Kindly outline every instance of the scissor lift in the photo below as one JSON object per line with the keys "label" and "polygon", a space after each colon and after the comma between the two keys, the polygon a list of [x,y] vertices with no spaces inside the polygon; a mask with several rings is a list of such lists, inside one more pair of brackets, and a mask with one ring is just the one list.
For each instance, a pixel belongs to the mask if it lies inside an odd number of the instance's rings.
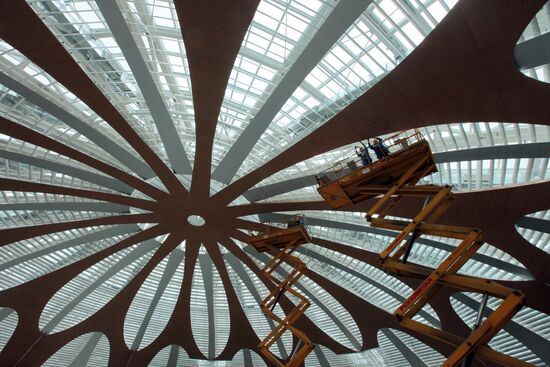
{"label": "scissor lift", "polygon": [[[469,364],[474,354],[503,366],[524,367],[532,365],[509,356],[497,352],[486,346],[491,339],[519,310],[524,302],[524,296],[521,292],[501,285],[496,282],[486,279],[456,274],[459,269],[472,257],[483,243],[480,230],[475,228],[435,224],[437,220],[451,205],[453,198],[450,186],[415,185],[421,178],[437,171],[428,143],[417,133],[401,140],[401,145],[396,152],[364,168],[358,169],[331,182],[320,185],[318,191],[332,208],[339,208],[348,204],[353,205],[373,197],[380,197],[367,213],[366,217],[373,227],[400,231],[396,238],[380,255],[381,266],[386,272],[408,277],[426,278],[420,285],[394,313],[399,322],[404,326],[455,347],[454,351],[441,366],[448,367]],[[428,302],[438,289],[445,286],[465,291],[477,292],[503,299],[501,305],[473,330],[470,336],[465,339],[448,332],[425,325],[412,319]],[[414,243],[422,234],[458,239],[462,241],[451,254],[435,269],[414,264],[406,263]],[[404,197],[425,197],[424,204],[412,221],[388,219],[386,218]],[[485,305],[482,301],[480,316]]]}
{"label": "scissor lift", "polygon": [[[277,323],[276,327],[257,345],[260,351],[274,366],[285,367],[300,367],[308,354],[313,350],[314,346],[307,335],[293,325],[303,314],[311,303],[292,287],[304,273],[307,267],[303,261],[292,254],[300,245],[310,242],[309,234],[302,223],[289,228],[270,230],[249,238],[249,243],[259,252],[273,251],[278,253],[262,268],[262,273],[274,282],[276,286],[265,299],[261,302],[260,306],[265,315]],[[287,361],[282,361],[270,351],[271,346],[279,340],[287,330],[291,332],[299,341]],[[283,320],[273,312],[281,297],[286,291],[299,301]],[[275,276],[274,272],[283,262],[293,267],[287,278],[280,279]]]}

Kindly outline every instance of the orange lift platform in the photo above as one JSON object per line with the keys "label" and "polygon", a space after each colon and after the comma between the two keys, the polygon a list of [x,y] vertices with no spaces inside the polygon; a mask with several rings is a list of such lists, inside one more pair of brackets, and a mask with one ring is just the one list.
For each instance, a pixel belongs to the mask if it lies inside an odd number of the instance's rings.
{"label": "orange lift platform", "polygon": [[[402,325],[457,348],[441,366],[469,366],[474,355],[503,366],[522,367],[532,367],[532,365],[504,354],[495,351],[487,346],[492,337],[517,313],[524,303],[524,296],[521,292],[501,285],[491,280],[456,274],[460,269],[476,252],[483,243],[481,230],[474,228],[436,224],[437,219],[451,206],[453,195],[450,186],[417,185],[419,180],[437,171],[429,145],[416,129],[413,134],[399,133],[386,140],[385,145],[390,149],[390,155],[370,164],[366,167],[344,170],[338,168],[346,165],[339,163],[336,170],[326,171],[318,176],[318,191],[328,204],[335,209],[348,204],[353,205],[373,197],[379,198],[365,215],[373,227],[399,231],[398,235],[379,256],[381,266],[386,272],[401,276],[425,279],[420,285],[393,314]],[[441,287],[452,287],[459,290],[482,293],[483,297],[476,322],[470,335],[466,338],[423,324],[412,319],[428,302]],[[415,241],[422,235],[429,235],[457,239],[461,241],[454,251],[435,269],[407,262]],[[412,220],[398,220],[386,218],[404,197],[421,197],[425,199],[423,206]],[[483,321],[482,316],[488,296],[502,298],[503,302]],[[345,164],[350,168],[358,164]]]}
{"label": "orange lift platform", "polygon": [[[300,367],[309,353],[314,349],[314,345],[310,340],[307,335],[293,325],[303,314],[310,304],[309,300],[292,287],[304,273],[307,268],[304,262],[292,254],[300,245],[310,242],[310,237],[305,226],[305,217],[300,215],[287,222],[287,228],[275,228],[264,225],[257,235],[249,237],[248,243],[259,252],[266,252],[277,253],[260,271],[275,284],[275,288],[265,297],[260,306],[265,315],[277,323],[276,327],[257,345],[260,351],[274,366],[285,367]],[[269,350],[288,330],[299,340],[288,360],[282,361]],[[283,319],[275,314],[274,310],[282,295],[287,292],[298,302],[292,310]],[[286,278],[279,279],[273,272],[283,263],[292,266],[292,270]]]}

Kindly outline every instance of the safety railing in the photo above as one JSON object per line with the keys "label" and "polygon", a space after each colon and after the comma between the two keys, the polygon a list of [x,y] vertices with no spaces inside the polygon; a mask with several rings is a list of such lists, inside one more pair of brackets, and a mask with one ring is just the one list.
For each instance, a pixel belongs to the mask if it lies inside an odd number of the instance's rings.
{"label": "safety railing", "polygon": [[[365,167],[362,163],[362,159],[356,154],[347,156],[332,163],[330,167],[320,172],[316,175],[317,183],[321,186],[327,183],[332,182],[354,171]],[[413,130],[402,131],[383,139],[379,138],[374,139],[380,139],[383,146],[388,149],[390,155],[409,148],[410,146],[425,139],[422,134],[417,128]],[[374,168],[378,160],[372,150],[369,154],[372,161],[368,166]],[[361,144],[369,150],[368,145]],[[357,150],[358,146],[355,147]]]}
{"label": "safety railing", "polygon": [[278,221],[275,220],[261,223],[253,223],[247,228],[247,232],[250,237],[261,235],[268,235],[274,232],[300,225],[304,226],[307,230],[307,220],[305,214],[296,214],[289,217],[282,218]]}

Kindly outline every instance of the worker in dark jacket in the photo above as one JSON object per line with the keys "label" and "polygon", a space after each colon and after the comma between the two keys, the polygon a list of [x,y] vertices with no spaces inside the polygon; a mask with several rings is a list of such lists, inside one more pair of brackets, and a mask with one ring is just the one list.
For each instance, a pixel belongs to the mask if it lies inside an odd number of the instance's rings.
{"label": "worker in dark jacket", "polygon": [[355,146],[355,151],[358,157],[359,156],[361,159],[361,163],[362,161],[363,166],[368,166],[371,162],[372,164],[372,159],[369,154],[366,146],[362,143],[363,147],[359,147]]}
{"label": "worker in dark jacket", "polygon": [[387,147],[382,143],[382,139],[378,137],[373,139],[373,144],[370,143],[370,139],[367,139],[368,145],[371,150],[373,150],[377,158],[380,159],[384,157],[389,155],[389,151]]}

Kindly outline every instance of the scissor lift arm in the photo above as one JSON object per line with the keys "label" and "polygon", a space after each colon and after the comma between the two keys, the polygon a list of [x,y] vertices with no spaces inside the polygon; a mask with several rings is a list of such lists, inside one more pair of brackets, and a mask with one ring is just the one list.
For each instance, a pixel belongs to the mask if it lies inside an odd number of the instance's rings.
{"label": "scissor lift arm", "polygon": [[[304,262],[292,254],[299,246],[310,241],[310,237],[303,225],[286,229],[251,237],[248,242],[260,252],[271,251],[277,251],[276,255],[262,268],[262,274],[271,280],[276,286],[261,302],[260,306],[265,315],[277,323],[276,327],[257,345],[260,351],[273,365],[281,367],[300,367],[308,354],[313,350],[314,346],[307,335],[293,325],[303,314],[311,303],[292,287],[304,273],[307,268]],[[270,351],[271,346],[279,340],[286,331],[290,331],[298,339],[298,343],[287,361],[282,361]],[[292,310],[282,319],[274,313],[274,309],[281,297],[286,291],[299,301]],[[274,272],[283,262],[294,267],[285,279],[280,279],[275,276]]]}
{"label": "scissor lift arm", "polygon": [[[407,176],[412,174],[415,169],[414,165],[395,184],[386,186],[371,186],[363,184],[360,191],[365,195],[383,195],[367,213],[366,218],[376,227],[401,231],[396,238],[379,255],[382,267],[387,272],[409,277],[426,278],[394,313],[402,325],[411,329],[455,346],[455,350],[441,366],[445,367],[458,366],[469,354],[474,353],[495,363],[505,366],[531,366],[530,364],[494,351],[485,346],[491,339],[519,310],[524,302],[524,295],[519,291],[502,286],[496,282],[485,279],[456,274],[459,269],[474,255],[483,243],[480,229],[473,228],[443,225],[434,223],[451,205],[453,198],[450,186],[418,185],[403,184]],[[426,305],[432,296],[443,286],[456,288],[460,290],[484,293],[504,300],[500,306],[493,312],[465,339],[412,320],[419,310]],[[459,239],[460,243],[436,269],[407,263],[407,259],[416,238],[421,235],[429,235]],[[385,218],[402,198],[407,196],[416,197],[425,197],[424,206],[411,221],[392,220]]]}
{"label": "scissor lift arm", "polygon": [[[436,222],[452,203],[453,197],[450,186],[416,185],[421,178],[437,171],[429,146],[426,141],[420,141],[405,149],[389,156],[368,169],[357,170],[342,178],[320,186],[318,190],[328,204],[335,208],[349,204],[354,205],[374,197],[379,198],[366,214],[367,221],[374,227],[400,231],[397,237],[379,255],[382,268],[387,272],[402,276],[425,279],[420,285],[394,313],[399,322],[406,327],[456,347],[454,351],[441,366],[448,367],[458,366],[463,360],[468,360],[473,353],[483,358],[504,366],[525,367],[532,365],[493,350],[486,345],[520,309],[524,302],[524,296],[521,292],[501,285],[491,280],[456,274],[465,263],[473,256],[483,243],[480,229],[459,226],[436,224]],[[504,299],[502,303],[465,339],[448,332],[411,320],[428,302],[441,287],[451,287],[459,290],[477,292]],[[436,269],[409,263],[407,261],[416,239],[423,235],[429,235],[459,239],[460,243]],[[390,219],[386,218],[404,197],[425,197],[424,205],[411,221]]]}

